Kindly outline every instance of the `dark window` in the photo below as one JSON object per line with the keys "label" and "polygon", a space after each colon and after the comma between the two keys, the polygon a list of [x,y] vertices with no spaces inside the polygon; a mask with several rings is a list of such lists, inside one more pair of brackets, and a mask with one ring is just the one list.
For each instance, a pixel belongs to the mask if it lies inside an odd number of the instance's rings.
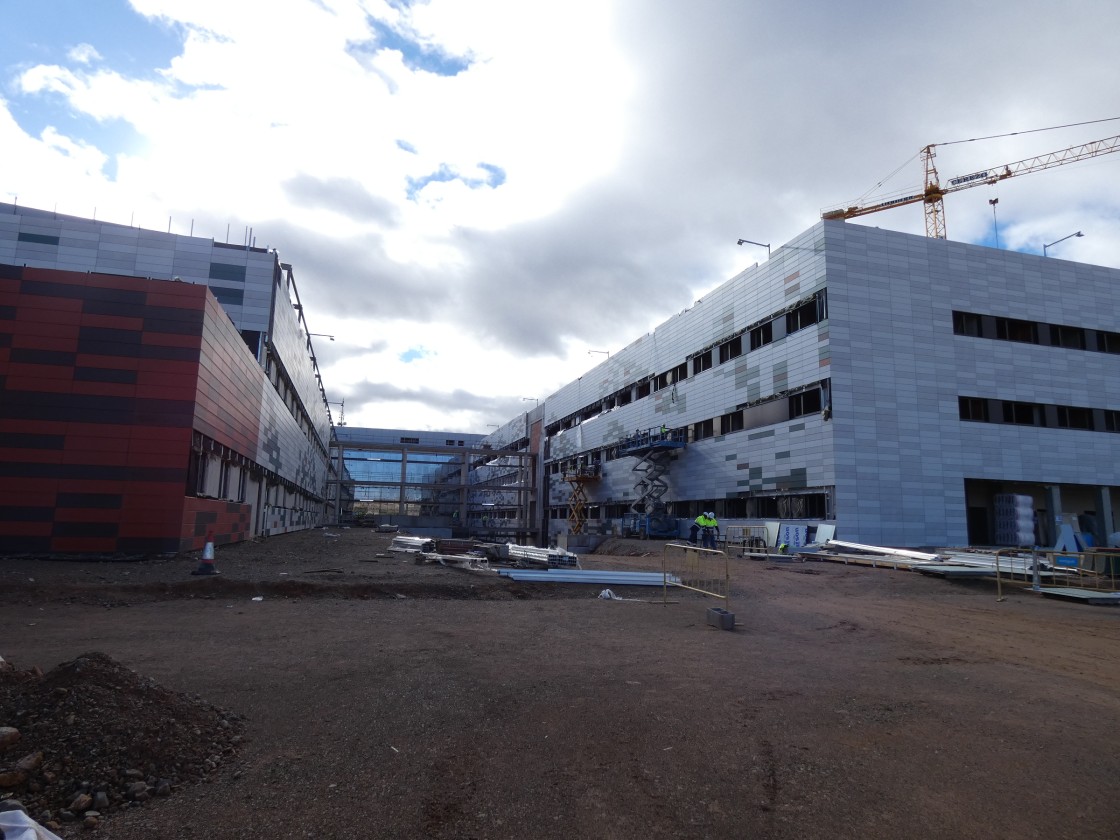
{"label": "dark window", "polygon": [[1098,349],[1103,352],[1116,353],[1120,353],[1120,333],[1112,332],[1100,331],[1097,333],[1098,343]]}
{"label": "dark window", "polygon": [[829,519],[828,502],[828,495],[823,493],[812,493],[792,495],[754,497],[746,499],[744,518],[767,519]]}
{"label": "dark window", "polygon": [[640,399],[649,396],[651,392],[651,384],[648,380],[637,385],[636,398]]}
{"label": "dark window", "polygon": [[246,276],[246,267],[243,265],[235,265],[219,263],[211,263],[209,269],[209,279],[240,282],[245,282]]}
{"label": "dark window", "polygon": [[1045,421],[1040,406],[1033,403],[1008,401],[1003,403],[1003,422],[1011,424],[1045,426]]}
{"label": "dark window", "polygon": [[218,496],[221,499],[230,499],[231,463],[223,461],[220,466]]}
{"label": "dark window", "polygon": [[688,368],[687,363],[682,363],[670,371],[670,382],[674,383],[682,381],[688,377]]}
{"label": "dark window", "polygon": [[666,372],[655,377],[653,388],[655,392],[668,386],[670,382],[669,378],[670,374]]}
{"label": "dark window", "polygon": [[954,333],[958,335],[977,337],[983,337],[982,321],[981,316],[972,313],[953,311],[953,323]]}
{"label": "dark window", "polygon": [[725,435],[734,432],[742,430],[744,426],[743,415],[743,411],[739,410],[721,416],[720,420],[721,434]]}
{"label": "dark window", "polygon": [[1059,347],[1084,350],[1086,346],[1085,332],[1082,328],[1076,327],[1056,325],[1050,325],[1050,331],[1051,345]]}
{"label": "dark window", "polygon": [[413,437],[400,437],[400,444],[419,444],[419,438]]}
{"label": "dark window", "polygon": [[719,345],[719,362],[722,364],[732,359],[742,355],[742,337],[738,336]]}
{"label": "dark window", "polygon": [[452,439],[447,439],[449,440],[445,440],[445,445],[448,446],[454,446],[456,442]]}
{"label": "dark window", "polygon": [[53,245],[57,246],[60,240],[59,236],[40,234],[25,232],[18,233],[18,241],[39,244]]}
{"label": "dark window", "polygon": [[693,370],[693,376],[712,367],[712,352],[709,350],[696,357],[692,360]]}
{"label": "dark window", "polygon": [[818,387],[796,394],[789,397],[789,415],[790,419],[820,412],[822,408],[821,392]]}
{"label": "dark window", "polygon": [[773,333],[772,322],[768,322],[755,328],[750,331],[750,349],[755,350],[772,342],[773,340]]}
{"label": "dark window", "polygon": [[694,440],[700,440],[712,437],[714,436],[714,423],[712,419],[708,419],[694,424]]}
{"label": "dark window", "polygon": [[1093,430],[1094,426],[1091,409],[1075,407],[1057,406],[1058,427],[1065,428],[1088,430]]}
{"label": "dark window", "polygon": [[261,332],[250,330],[241,330],[241,335],[247,346],[251,351],[255,357],[259,357],[261,338]]}
{"label": "dark window", "polygon": [[188,495],[198,495],[205,492],[207,467],[208,460],[204,452],[192,451],[189,460],[187,481]]}
{"label": "dark window", "polygon": [[996,337],[1000,339],[1035,344],[1039,343],[1037,323],[1030,321],[1005,318],[996,318]]}
{"label": "dark window", "polygon": [[210,289],[219,303],[229,306],[239,306],[243,304],[244,292],[238,289],[228,289],[215,287],[211,286]]}
{"label": "dark window", "polygon": [[1106,410],[1104,412],[1104,425],[1106,431],[1115,433],[1120,432],[1120,411],[1116,410]]}
{"label": "dark window", "polygon": [[965,420],[981,422],[988,422],[989,418],[988,409],[988,403],[987,399],[966,397],[962,396],[958,398],[959,402],[959,415],[961,420]]}
{"label": "dark window", "polygon": [[812,300],[804,304],[786,315],[786,330],[787,334],[791,333],[809,326],[816,323],[818,319],[818,309],[816,300]]}
{"label": "dark window", "polygon": [[628,388],[618,393],[617,399],[620,406],[629,404],[632,400],[632,392],[630,388]]}

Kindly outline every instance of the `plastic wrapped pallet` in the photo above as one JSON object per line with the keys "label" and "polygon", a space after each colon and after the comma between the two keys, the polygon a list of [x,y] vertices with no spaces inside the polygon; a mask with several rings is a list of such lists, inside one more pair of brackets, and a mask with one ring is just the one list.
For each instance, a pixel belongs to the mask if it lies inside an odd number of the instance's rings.
{"label": "plastic wrapped pallet", "polygon": [[1012,494],[999,494],[994,497],[995,519],[995,541],[997,545],[1020,546],[1029,546],[1035,543],[1035,518],[1032,497],[1028,495]]}

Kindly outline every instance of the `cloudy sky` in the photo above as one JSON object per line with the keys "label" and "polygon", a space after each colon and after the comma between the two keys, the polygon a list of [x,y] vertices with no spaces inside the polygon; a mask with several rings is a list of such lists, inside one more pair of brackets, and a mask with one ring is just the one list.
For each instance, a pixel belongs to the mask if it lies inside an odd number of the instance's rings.
{"label": "cloudy sky", "polygon": [[[935,142],[941,179],[1120,134],[1116,47],[1120,7],[1114,0],[942,2],[675,0],[0,0],[0,199],[60,212],[237,242],[273,247],[293,266],[311,330],[336,336],[315,342],[330,400],[343,400],[350,425],[487,432],[590,368],[767,253],[737,238],[779,245],[816,222],[823,208],[921,185],[920,147]],[[1054,246],[1051,256],[1120,266],[1120,153],[953,194],[946,199],[948,238],[1033,252],[1076,230],[1086,234]],[[922,234],[922,208],[913,205],[849,221]]]}

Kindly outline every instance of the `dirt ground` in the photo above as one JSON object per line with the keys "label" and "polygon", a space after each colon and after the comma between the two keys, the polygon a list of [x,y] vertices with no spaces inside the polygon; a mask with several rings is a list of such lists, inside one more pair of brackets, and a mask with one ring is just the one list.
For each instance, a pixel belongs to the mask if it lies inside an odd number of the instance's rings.
{"label": "dirt ground", "polygon": [[[1112,838],[1120,836],[1120,609],[1049,600],[1016,588],[1000,603],[991,582],[949,582],[908,572],[832,564],[732,560],[734,632],[716,630],[705,621],[712,599],[682,591],[662,605],[660,590],[610,587],[631,602],[597,599],[603,586],[520,584],[386,554],[389,536],[354,529],[305,532],[217,551],[218,577],[192,577],[198,557],[136,563],[0,560],[0,656],[21,668],[50,668],[91,651],[102,652],[162,686],[228,710],[245,725],[238,755],[204,780],[106,816],[94,830],[64,823],[60,835],[136,840],[156,838],[568,838]],[[583,568],[658,568],[661,543],[615,543],[612,554],[583,558]]]}

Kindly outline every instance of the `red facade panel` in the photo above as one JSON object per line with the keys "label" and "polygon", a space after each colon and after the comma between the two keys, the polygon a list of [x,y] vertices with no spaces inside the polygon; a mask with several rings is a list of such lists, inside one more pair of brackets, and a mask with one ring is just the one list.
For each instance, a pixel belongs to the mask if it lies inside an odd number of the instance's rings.
{"label": "red facade panel", "polygon": [[[199,347],[207,293],[205,286],[165,293],[163,281],[23,267],[20,278],[0,281],[0,310],[16,316],[0,323],[4,356],[0,357],[0,474],[0,552],[143,554],[176,551],[180,544],[198,366],[190,351]],[[189,357],[165,360],[165,346]]]}
{"label": "red facade panel", "polygon": [[278,397],[229,317],[204,285],[42,269],[8,267],[0,285],[0,553],[93,553],[138,555],[202,549],[209,533],[221,545],[253,536],[253,505],[187,496],[194,434],[200,434],[252,462],[261,459],[264,405],[268,403],[271,426],[289,437],[299,431],[290,415],[277,416]]}

